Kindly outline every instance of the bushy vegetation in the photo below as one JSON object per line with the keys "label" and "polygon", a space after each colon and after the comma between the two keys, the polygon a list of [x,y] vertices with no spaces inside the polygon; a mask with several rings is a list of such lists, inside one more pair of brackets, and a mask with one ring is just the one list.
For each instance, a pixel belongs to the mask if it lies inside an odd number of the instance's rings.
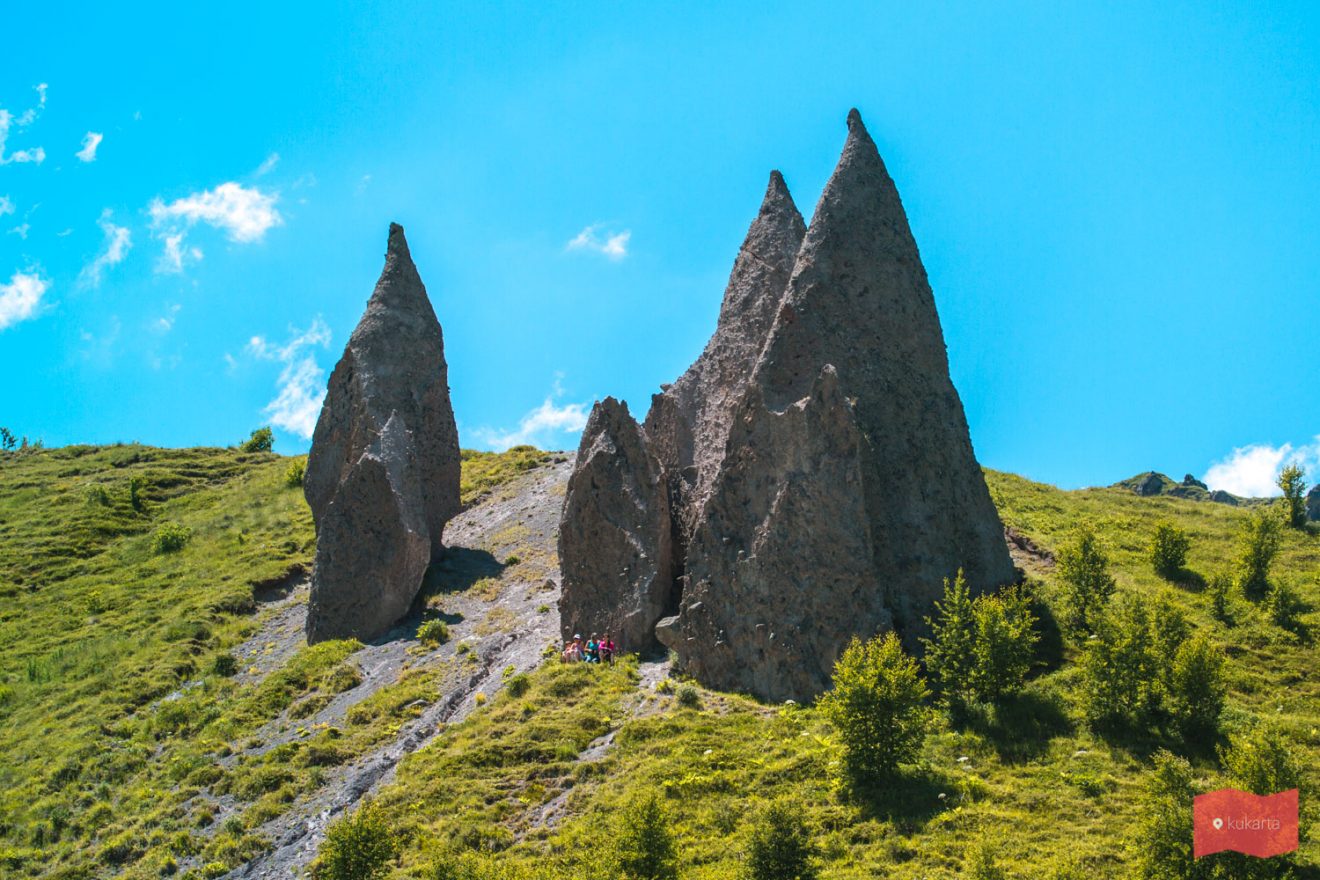
{"label": "bushy vegetation", "polygon": [[919,753],[928,722],[925,702],[929,692],[915,661],[905,654],[896,635],[891,632],[864,642],[854,639],[836,662],[832,689],[820,700],[822,713],[837,728],[843,747],[842,762],[850,782],[860,788],[868,788],[894,775],[900,764],[912,762]]}
{"label": "bushy vegetation", "polygon": [[1190,546],[1190,540],[1185,531],[1170,522],[1164,521],[1157,524],[1151,547],[1151,561],[1155,572],[1161,577],[1171,580],[1177,579],[1182,573]]}
{"label": "bushy vegetation", "polygon": [[802,818],[802,811],[789,800],[781,799],[766,805],[758,814],[748,838],[746,858],[746,880],[816,880],[819,874],[816,866],[818,848],[813,839],[811,830]]}
{"label": "bushy vegetation", "polygon": [[273,451],[274,439],[273,432],[269,426],[264,426],[253,431],[248,439],[239,446],[240,451],[246,453],[269,452]]}
{"label": "bushy vegetation", "polygon": [[431,619],[422,623],[417,631],[417,637],[422,643],[434,646],[446,643],[450,637],[448,626],[445,621],[438,619]]}
{"label": "bushy vegetation", "polygon": [[390,826],[368,803],[350,815],[336,821],[329,827],[313,874],[316,880],[378,880],[386,875],[399,850],[399,841]]}
{"label": "bushy vegetation", "polygon": [[945,579],[943,599],[936,602],[936,615],[926,620],[933,637],[922,640],[926,648],[924,661],[927,672],[939,693],[954,701],[995,701],[1020,690],[1033,661],[1035,645],[1039,639],[1029,601],[1023,592],[1015,588],[970,599],[963,572],[959,571],[953,581]]}
{"label": "bushy vegetation", "polygon": [[1248,515],[1242,522],[1239,533],[1238,572],[1240,588],[1247,597],[1257,599],[1266,595],[1270,585],[1269,578],[1271,566],[1281,546],[1281,527],[1278,517],[1271,510],[1260,510]]}
{"label": "bushy vegetation", "polygon": [[156,554],[173,553],[182,550],[192,536],[192,531],[189,527],[177,522],[168,521],[160,524],[155,531],[152,538],[152,552]]}
{"label": "bushy vegetation", "polygon": [[502,453],[487,452],[467,449],[461,451],[462,461],[461,495],[464,505],[473,503],[479,498],[518,475],[550,462],[554,456],[528,445],[518,445]]}
{"label": "bushy vegetation", "polygon": [[1306,527],[1307,515],[1305,498],[1307,487],[1304,477],[1305,473],[1301,466],[1294,462],[1283,467],[1276,481],[1276,485],[1281,490],[1285,521],[1293,528],[1300,529]]}
{"label": "bushy vegetation", "polygon": [[298,488],[303,485],[306,468],[306,458],[296,458],[289,462],[284,474],[284,482],[287,487],[292,488]]}
{"label": "bushy vegetation", "polygon": [[1072,539],[1058,553],[1058,573],[1064,590],[1062,622],[1072,635],[1081,636],[1095,632],[1106,604],[1115,591],[1115,581],[1109,571],[1108,558],[1096,534],[1089,525],[1078,526]]}
{"label": "bushy vegetation", "polygon": [[616,840],[611,860],[619,875],[626,880],[674,880],[678,877],[677,858],[672,833],[657,793],[651,792],[636,797],[624,807],[617,823]]}

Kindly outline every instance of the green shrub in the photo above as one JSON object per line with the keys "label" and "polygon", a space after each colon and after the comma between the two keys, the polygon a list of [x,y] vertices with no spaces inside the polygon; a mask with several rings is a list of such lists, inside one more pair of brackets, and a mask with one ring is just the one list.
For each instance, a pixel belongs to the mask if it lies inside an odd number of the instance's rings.
{"label": "green shrub", "polygon": [[1300,626],[1301,601],[1296,592],[1289,584],[1281,581],[1271,587],[1266,599],[1266,608],[1271,620],[1276,626],[1288,630],[1297,630]]}
{"label": "green shrub", "polygon": [[1264,795],[1299,787],[1301,783],[1301,770],[1292,745],[1281,728],[1273,723],[1263,722],[1230,737],[1229,747],[1220,750],[1220,761],[1228,775],[1237,786],[1252,793]]}
{"label": "green shrub", "polygon": [[110,505],[110,493],[104,485],[94,483],[86,486],[84,492],[85,500],[89,505],[100,506],[104,507]]}
{"label": "green shrub", "polygon": [[399,850],[400,843],[388,825],[371,804],[365,804],[354,813],[335,822],[327,830],[314,871],[315,880],[375,880],[386,875]]}
{"label": "green shrub", "polygon": [[517,674],[510,677],[507,681],[505,686],[508,693],[511,697],[517,699],[523,696],[530,690],[531,684],[529,677],[525,674]]}
{"label": "green shrub", "polygon": [[1233,584],[1232,577],[1226,573],[1220,572],[1211,577],[1207,589],[1210,598],[1212,615],[1221,622],[1228,622],[1230,618],[1230,607]]}
{"label": "green shrub", "polygon": [[177,522],[167,521],[158,526],[152,538],[152,552],[157,555],[178,552],[187,544],[192,535],[192,530],[188,527]]}
{"label": "green shrub", "polygon": [[1149,880],[1189,880],[1197,876],[1192,854],[1192,803],[1194,795],[1192,769],[1187,761],[1161,749],[1154,758],[1154,765],[1143,786],[1138,800],[1136,825],[1129,843],[1129,852],[1134,868],[1133,876]]}
{"label": "green shrub", "polygon": [[995,700],[1020,689],[1030,668],[1038,638],[1029,598],[1016,589],[970,599],[961,569],[953,581],[945,580],[943,600],[936,603],[936,617],[925,619],[933,637],[922,642],[926,645],[925,666],[938,691],[954,701],[969,700],[982,701]]}
{"label": "green shrub", "polygon": [[1152,642],[1149,614],[1142,600],[1133,596],[1117,604],[1097,623],[1095,637],[1087,642],[1081,659],[1082,701],[1085,713],[1091,722],[1146,722],[1159,697],[1160,671]]}
{"label": "green shrub", "polygon": [[677,703],[681,706],[694,709],[699,708],[701,704],[699,692],[695,686],[689,683],[684,683],[677,688],[676,697]]}
{"label": "green shrub", "polygon": [[434,619],[423,622],[417,632],[417,636],[420,641],[428,645],[437,646],[448,641],[450,636],[447,624],[443,620]]}
{"label": "green shrub", "polygon": [[1304,470],[1298,465],[1295,463],[1284,466],[1275,482],[1283,494],[1285,520],[1291,527],[1299,529],[1306,528],[1307,514],[1305,497],[1307,488],[1304,478]]}
{"label": "green shrub", "polygon": [[1115,587],[1115,582],[1108,569],[1108,559],[1095,534],[1089,527],[1085,526],[1078,529],[1072,541],[1063,547],[1057,558],[1057,569],[1064,586],[1064,625],[1073,636],[1079,637],[1093,632]]}
{"label": "green shrub", "polygon": [[224,677],[229,677],[235,675],[238,671],[236,659],[230,654],[219,654],[213,659],[212,666],[212,673]]}
{"label": "green shrub", "polygon": [[927,727],[927,713],[923,704],[929,693],[915,662],[904,653],[896,635],[891,632],[864,642],[854,638],[834,666],[833,688],[820,699],[821,710],[838,732],[844,748],[843,765],[849,780],[857,785],[866,786],[891,776],[901,763],[913,761],[919,752]]}
{"label": "green shrub", "polygon": [[616,830],[613,861],[621,877],[627,880],[678,880],[677,858],[669,824],[657,795],[653,791],[636,797],[624,807]]}
{"label": "green shrub", "polygon": [[970,880],[1008,880],[1008,875],[1004,869],[997,864],[997,851],[989,839],[981,838],[973,848],[968,859],[968,866],[965,875]]}
{"label": "green shrub", "polygon": [[1280,547],[1281,539],[1281,528],[1278,518],[1269,511],[1258,511],[1244,518],[1239,531],[1238,566],[1238,578],[1243,593],[1249,598],[1261,598],[1268,592],[1270,567]]}
{"label": "green shrub", "polygon": [[1197,636],[1186,641],[1178,648],[1171,664],[1168,685],[1169,711],[1187,739],[1192,740],[1213,736],[1217,730],[1226,695],[1227,687],[1224,674],[1224,655],[1203,636]]}
{"label": "green shrub", "polygon": [[268,452],[273,451],[273,433],[270,427],[264,426],[253,431],[248,439],[239,446],[240,451],[245,453]]}
{"label": "green shrub", "polygon": [[286,487],[291,488],[301,487],[303,484],[306,466],[306,458],[296,458],[290,462],[284,473],[284,482]]}
{"label": "green shrub", "polygon": [[1190,547],[1190,539],[1185,532],[1166,520],[1157,524],[1151,547],[1151,562],[1156,573],[1164,578],[1172,580],[1180,575],[1186,563],[1187,554]]}
{"label": "green shrub", "polygon": [[761,811],[753,824],[746,851],[746,875],[749,880],[814,880],[819,875],[815,863],[818,852],[809,828],[801,819],[801,808],[783,799],[770,804]]}
{"label": "green shrub", "polygon": [[146,480],[140,475],[132,475],[129,480],[129,498],[131,507],[136,511],[142,511],[145,506],[145,499],[143,493],[146,487]]}

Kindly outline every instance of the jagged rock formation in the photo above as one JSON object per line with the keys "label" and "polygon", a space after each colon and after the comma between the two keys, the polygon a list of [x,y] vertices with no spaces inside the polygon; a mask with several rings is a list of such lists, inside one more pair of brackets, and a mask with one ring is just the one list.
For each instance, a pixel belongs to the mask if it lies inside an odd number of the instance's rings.
{"label": "jagged rock formation", "polygon": [[1158,472],[1148,471],[1113,484],[1111,488],[1126,489],[1144,497],[1151,497],[1163,495],[1198,501],[1206,501],[1235,506],[1253,506],[1269,503],[1269,499],[1260,499],[1237,496],[1223,490],[1209,490],[1205,483],[1188,473],[1180,484],[1166,475]]}
{"label": "jagged rock formation", "polygon": [[1320,484],[1312,487],[1306,497],[1308,518],[1312,521],[1320,522]]}
{"label": "jagged rock formation", "polygon": [[653,626],[668,611],[673,586],[670,511],[660,463],[647,446],[642,431],[624,404],[609,397],[595,404],[581,439],[575,469],[569,481],[558,542],[563,588],[561,627],[566,640],[576,634],[609,633],[623,651],[652,652],[657,646]]}
{"label": "jagged rock formation", "polygon": [[[896,190],[859,116],[853,110],[844,152],[806,232],[779,175],[773,175],[764,203],[734,266],[715,336],[692,368],[654,400],[641,437],[660,462],[670,493],[674,584],[668,604],[678,611],[656,623],[656,637],[679,654],[680,664],[709,684],[774,698],[809,698],[827,687],[833,662],[852,635],[867,637],[897,625],[912,644],[945,579],[963,567],[974,590],[985,590],[1015,578],[999,520],[973,453],[960,401],[950,381],[944,342],[931,291]],[[571,489],[563,523],[604,502],[574,499]],[[566,569],[564,615],[575,613]]]}
{"label": "jagged rock formation", "polygon": [[308,642],[347,637],[373,639],[404,615],[417,593],[429,562],[440,557],[444,524],[459,511],[460,450],[449,394],[442,331],[411,257],[402,227],[391,223],[385,266],[365,311],[332,374],[315,431],[303,487],[317,527],[317,544],[307,625]]}

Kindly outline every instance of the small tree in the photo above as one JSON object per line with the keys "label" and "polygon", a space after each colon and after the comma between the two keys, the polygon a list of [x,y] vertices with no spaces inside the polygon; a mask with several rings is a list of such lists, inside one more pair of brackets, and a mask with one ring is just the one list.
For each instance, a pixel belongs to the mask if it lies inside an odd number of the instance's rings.
{"label": "small tree", "polygon": [[11,451],[15,449],[17,442],[15,435],[6,427],[0,427],[0,447],[7,451]]}
{"label": "small tree", "polygon": [[1302,604],[1295,590],[1287,583],[1280,581],[1272,586],[1266,598],[1265,604],[1271,620],[1277,626],[1286,630],[1297,631],[1301,624],[1299,616],[1302,608]]}
{"label": "small tree", "polygon": [[390,862],[398,855],[399,842],[386,822],[371,804],[367,804],[352,814],[332,824],[327,830],[314,873],[316,880],[376,880],[388,874]]}
{"label": "small tree", "polygon": [[1225,572],[1219,572],[1212,577],[1208,585],[1212,613],[1214,617],[1222,622],[1230,622],[1230,606],[1233,583],[1232,577]]}
{"label": "small tree", "polygon": [[1186,760],[1175,756],[1166,750],[1160,750],[1155,756],[1153,767],[1143,786],[1139,799],[1135,832],[1129,843],[1135,876],[1148,880],[1188,880],[1198,876],[1192,852],[1192,803],[1194,795],[1192,768]]}
{"label": "small tree", "polygon": [[971,683],[973,695],[979,700],[996,700],[1020,690],[1031,667],[1035,645],[1039,637],[1035,629],[1035,618],[1031,611],[1029,598],[1017,589],[1009,589],[999,594],[980,596],[973,604],[975,623],[974,664]]}
{"label": "small tree", "polygon": [[1145,721],[1158,702],[1160,689],[1159,670],[1152,644],[1149,615],[1144,605],[1134,596],[1112,608],[1098,624],[1095,638],[1088,641],[1081,660],[1083,705],[1088,718],[1094,722]]}
{"label": "small tree", "polygon": [[1169,711],[1188,740],[1212,737],[1217,730],[1227,690],[1224,672],[1224,654],[1201,635],[1184,641],[1173,658],[1168,678]]}
{"label": "small tree", "polygon": [[1282,492],[1286,518],[1289,525],[1294,528],[1304,528],[1307,521],[1305,497],[1307,486],[1304,479],[1304,471],[1298,464],[1294,463],[1284,467],[1276,480],[1276,484]]}
{"label": "small tree", "polygon": [[1168,521],[1157,524],[1153,539],[1151,550],[1151,560],[1155,572],[1163,578],[1171,580],[1177,578],[1183,570],[1190,545],[1190,540],[1185,532]]}
{"label": "small tree", "polygon": [[1106,604],[1115,589],[1115,582],[1108,570],[1108,560],[1097,537],[1088,526],[1079,528],[1072,542],[1064,547],[1058,555],[1058,570],[1064,586],[1064,625],[1075,637],[1093,633]]}
{"label": "small tree", "polygon": [[896,635],[890,632],[865,642],[854,638],[835,665],[832,689],[821,698],[820,705],[825,716],[839,732],[844,748],[844,769],[853,784],[865,786],[893,775],[899,764],[913,760],[919,752],[927,727],[927,714],[922,702],[930,695],[915,662],[904,653]]}
{"label": "small tree", "polygon": [[808,826],[801,820],[800,809],[785,801],[776,801],[767,806],[757,818],[749,837],[746,862],[746,875],[749,880],[814,880],[819,875],[815,863],[817,849]]}
{"label": "small tree", "polygon": [[1220,761],[1233,782],[1245,790],[1260,795],[1269,794],[1301,786],[1301,769],[1286,734],[1275,724],[1264,722],[1230,738],[1229,747],[1220,751]]}
{"label": "small tree", "polygon": [[963,572],[960,568],[954,580],[944,579],[944,597],[934,603],[935,616],[926,618],[926,623],[932,634],[931,638],[922,640],[925,650],[923,661],[929,677],[937,692],[951,699],[959,699],[971,685],[975,653],[976,623],[971,600]]}
{"label": "small tree", "polygon": [[1270,567],[1280,547],[1281,533],[1279,519],[1268,511],[1258,511],[1244,518],[1239,532],[1238,575],[1242,590],[1250,598],[1262,598],[1268,592]]}
{"label": "small tree", "polygon": [[305,475],[306,461],[304,458],[296,458],[289,463],[285,471],[284,480],[286,487],[291,488],[302,487]]}
{"label": "small tree", "polygon": [[677,880],[677,859],[671,832],[658,797],[654,791],[634,798],[623,810],[616,836],[614,862],[622,877],[628,880]]}
{"label": "small tree", "polygon": [[253,431],[248,439],[240,445],[240,451],[245,453],[264,452],[272,452],[274,440],[272,429],[266,425]]}
{"label": "small tree", "polygon": [[967,861],[967,869],[964,875],[971,880],[1008,880],[1008,873],[998,864],[996,848],[987,838],[981,838],[972,849]]}

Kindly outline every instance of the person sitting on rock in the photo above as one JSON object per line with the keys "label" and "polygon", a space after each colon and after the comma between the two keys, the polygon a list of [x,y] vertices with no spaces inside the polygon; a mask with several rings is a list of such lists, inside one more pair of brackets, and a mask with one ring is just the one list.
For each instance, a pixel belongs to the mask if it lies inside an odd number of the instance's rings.
{"label": "person sitting on rock", "polygon": [[612,664],[614,656],[616,652],[616,646],[609,633],[606,633],[598,645],[600,659],[602,663]]}
{"label": "person sitting on rock", "polygon": [[586,662],[593,663],[600,663],[599,643],[594,632],[586,645]]}

